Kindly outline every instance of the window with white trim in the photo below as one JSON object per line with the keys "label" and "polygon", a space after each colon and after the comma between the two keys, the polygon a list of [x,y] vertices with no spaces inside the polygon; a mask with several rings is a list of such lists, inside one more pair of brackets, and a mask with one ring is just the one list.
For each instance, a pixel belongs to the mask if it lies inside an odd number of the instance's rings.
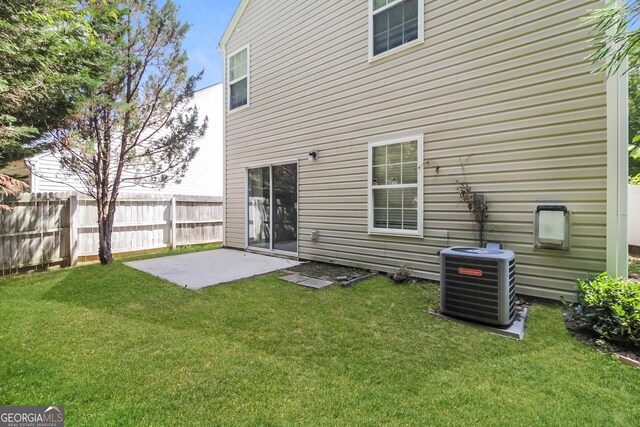
{"label": "window with white trim", "polygon": [[406,235],[422,237],[423,231],[423,175],[422,171],[423,153],[423,135],[415,137],[385,142],[369,143],[369,233],[376,233]]}
{"label": "window with white trim", "polygon": [[248,46],[229,56],[228,61],[228,82],[229,111],[243,106],[248,105],[249,99],[249,48]]}
{"label": "window with white trim", "polygon": [[424,39],[424,0],[370,0],[370,57],[372,58],[405,45],[417,43]]}

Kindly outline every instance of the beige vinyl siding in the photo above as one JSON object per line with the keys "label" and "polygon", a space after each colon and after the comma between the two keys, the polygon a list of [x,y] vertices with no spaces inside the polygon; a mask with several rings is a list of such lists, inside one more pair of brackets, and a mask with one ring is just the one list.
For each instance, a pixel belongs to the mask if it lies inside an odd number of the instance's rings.
{"label": "beige vinyl siding", "polygon": [[[388,271],[407,261],[418,276],[438,280],[438,250],[448,246],[474,244],[476,238],[468,211],[458,199],[456,184],[465,179],[474,190],[486,194],[489,206],[488,240],[500,241],[518,255],[517,284],[520,293],[554,298],[571,293],[576,278],[605,269],[606,151],[606,94],[602,76],[593,75],[585,59],[589,52],[588,29],[579,26],[579,18],[598,3],[581,1],[425,1],[425,43],[369,63],[368,58],[367,1],[338,0],[334,2],[251,0],[226,48],[227,53],[251,43],[251,107],[226,115],[226,245],[238,248],[245,247],[245,166],[299,158],[299,258],[346,264]],[[424,238],[377,236],[367,234],[367,143],[375,138],[424,133]],[[573,212],[571,253],[533,249],[533,210],[540,203],[564,203]],[[306,157],[309,151],[318,149],[321,157],[313,162]],[[310,231],[320,230],[319,241],[311,242]]]}

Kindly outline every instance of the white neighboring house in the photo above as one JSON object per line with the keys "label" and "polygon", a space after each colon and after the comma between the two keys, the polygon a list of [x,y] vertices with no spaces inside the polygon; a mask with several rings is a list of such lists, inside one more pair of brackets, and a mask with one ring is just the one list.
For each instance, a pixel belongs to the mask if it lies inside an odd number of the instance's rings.
{"label": "white neighboring house", "polygon": [[[223,196],[223,190],[223,84],[216,84],[195,92],[193,101],[198,108],[200,118],[208,117],[208,128],[203,139],[196,142],[199,152],[190,164],[187,172],[180,184],[172,183],[161,189],[138,186],[127,186],[121,193],[186,195],[203,196]],[[31,167],[31,191],[34,193],[75,191],[83,186],[75,176],[64,173],[58,160],[51,153],[47,152],[26,160]]]}

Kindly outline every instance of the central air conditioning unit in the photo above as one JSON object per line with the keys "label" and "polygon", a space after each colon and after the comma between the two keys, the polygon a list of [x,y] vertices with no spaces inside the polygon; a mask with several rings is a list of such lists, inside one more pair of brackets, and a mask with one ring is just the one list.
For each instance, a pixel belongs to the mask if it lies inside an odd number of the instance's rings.
{"label": "central air conditioning unit", "polygon": [[441,313],[455,317],[476,321],[497,326],[509,326],[515,320],[515,255],[512,251],[486,248],[454,247],[440,251],[441,263]]}

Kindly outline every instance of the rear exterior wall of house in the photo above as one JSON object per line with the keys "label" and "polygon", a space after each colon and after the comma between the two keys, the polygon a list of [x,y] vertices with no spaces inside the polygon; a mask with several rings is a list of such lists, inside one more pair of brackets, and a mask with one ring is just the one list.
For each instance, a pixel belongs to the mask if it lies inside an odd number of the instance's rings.
{"label": "rear exterior wall of house", "polygon": [[[406,262],[418,277],[439,280],[439,249],[451,246],[477,244],[477,234],[466,205],[460,202],[456,187],[465,180],[474,191],[486,194],[488,208],[487,238],[517,253],[517,289],[520,293],[551,298],[572,294],[576,278],[606,269],[606,89],[603,76],[592,73],[588,62],[589,32],[579,20],[599,3],[578,0],[498,1],[424,1],[424,42],[369,62],[368,1],[254,0],[250,2],[224,49],[227,54],[250,45],[250,106],[226,114],[225,242],[229,248],[246,248],[246,167],[298,159],[299,258],[390,271]],[[372,235],[368,231],[368,144],[372,141],[416,134],[424,136],[423,238]],[[534,211],[539,204],[563,204],[572,212],[570,252],[533,249]],[[308,152],[318,149],[319,159],[309,161]],[[319,230],[319,240],[311,240],[311,230]]]}

